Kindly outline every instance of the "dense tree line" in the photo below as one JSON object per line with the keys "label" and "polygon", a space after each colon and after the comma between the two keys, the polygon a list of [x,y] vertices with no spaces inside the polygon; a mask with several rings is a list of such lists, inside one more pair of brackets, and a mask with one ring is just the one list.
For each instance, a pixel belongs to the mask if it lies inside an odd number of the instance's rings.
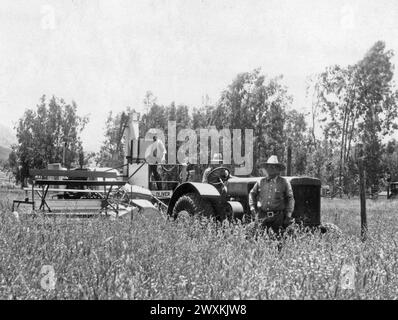
{"label": "dense tree line", "polygon": [[[218,102],[214,105],[205,104],[200,107],[191,108],[185,104],[177,105],[173,102],[169,105],[158,104],[155,96],[151,92],[147,92],[144,101],[145,111],[140,120],[140,132],[143,137],[150,128],[162,129],[167,137],[168,129],[168,121],[176,121],[177,131],[187,128],[195,130],[199,138],[199,129],[205,129],[214,128],[218,130],[227,129],[242,129],[242,141],[244,141],[244,129],[252,129],[254,138],[253,157],[254,163],[265,160],[272,154],[277,154],[282,161],[286,160],[286,149],[289,144],[293,152],[292,174],[306,174],[307,164],[308,130],[304,114],[291,108],[292,98],[287,89],[281,82],[282,76],[269,78],[262,74],[260,68],[252,71],[239,74],[223,92]],[[114,138],[124,114],[128,114],[131,109],[114,115],[110,112],[106,124],[112,124],[112,129],[107,131],[105,140],[101,150],[109,149],[115,149],[116,145]],[[242,154],[244,154],[244,146],[242,142]],[[119,164],[123,158],[119,156]],[[257,174],[255,168],[253,174]],[[102,155],[100,158],[105,159]],[[106,163],[102,160],[102,164]]]}
{"label": "dense tree line", "polygon": [[379,190],[383,183],[387,174],[396,175],[396,163],[391,159],[396,151],[396,145],[394,141],[388,141],[388,137],[398,128],[395,121],[397,117],[397,92],[393,79],[392,51],[386,50],[384,42],[379,41],[366,53],[365,57],[355,64],[343,67],[337,65],[328,67],[321,73],[314,76],[310,85],[313,96],[313,112],[314,118],[320,125],[322,133],[319,139],[312,138],[311,152],[317,160],[318,164],[313,168],[319,172],[313,172],[329,185],[338,186],[341,192],[349,194],[355,191],[358,176],[355,151],[358,146],[363,146],[366,183],[369,189]]}
{"label": "dense tree line", "polygon": [[[190,108],[185,105],[175,106],[174,102],[167,106],[159,105],[152,93],[148,91],[144,102],[147,111],[142,118],[141,131],[145,131],[152,127],[161,128],[167,133],[167,120],[177,120],[177,129],[189,127],[194,129],[215,127],[219,130],[224,128],[247,129],[254,129],[254,162],[263,161],[272,154],[276,154],[282,161],[286,161],[288,146],[292,151],[292,175],[311,175],[319,178],[339,193],[353,194],[357,193],[358,171],[356,157],[357,146],[363,146],[367,188],[380,190],[386,182],[388,176],[398,179],[397,162],[398,147],[396,141],[387,139],[397,128],[397,99],[398,95],[393,79],[392,50],[386,50],[384,42],[379,41],[373,45],[361,60],[354,64],[343,67],[336,65],[327,67],[324,71],[311,77],[308,86],[308,96],[312,97],[312,106],[309,118],[300,112],[291,108],[292,99],[286,87],[281,84],[282,76],[269,78],[262,74],[260,69],[239,74],[222,93],[220,99],[213,105],[204,105],[189,112]],[[315,130],[318,123],[319,129]]]}
{"label": "dense tree line", "polygon": [[[143,136],[151,128],[163,129],[167,136],[168,128],[168,121],[176,121],[178,133],[181,129],[189,128],[197,131],[199,137],[199,129],[214,128],[218,130],[225,129],[242,129],[242,141],[244,141],[244,129],[254,129],[254,149],[259,151],[254,153],[254,162],[265,160],[271,154],[277,154],[283,160],[285,156],[286,142],[289,141],[294,147],[296,157],[294,163],[297,172],[304,173],[304,159],[301,155],[301,148],[305,147],[302,139],[305,135],[306,127],[304,115],[290,108],[292,98],[288,93],[286,87],[281,84],[282,77],[268,78],[261,74],[260,68],[253,71],[240,74],[233,81],[222,93],[220,100],[214,105],[206,105],[192,109],[183,104],[177,105],[173,102],[169,105],[161,105],[157,103],[155,98],[151,92],[147,93],[144,100],[146,112],[142,115],[140,123],[140,131]],[[127,111],[113,116],[110,112],[107,123],[114,123],[112,132],[116,130],[122,116]],[[103,145],[103,149],[111,148],[112,133],[108,131],[106,140]]]}
{"label": "dense tree line", "polygon": [[[282,80],[282,76],[268,77],[259,69],[238,74],[221,94],[220,98],[215,104],[209,104],[207,98],[201,106],[190,107],[184,104],[177,105],[173,102],[168,105],[159,104],[154,94],[148,90],[143,101],[144,110],[140,120],[140,131],[143,136],[150,128],[161,128],[167,134],[169,120],[177,122],[177,132],[186,128],[195,129],[199,135],[199,128],[231,129],[252,129],[254,134],[253,149],[253,163],[266,160],[271,154],[275,154],[286,163],[288,150],[291,150],[291,175],[312,175],[341,193],[355,194],[357,190],[358,171],[356,158],[358,146],[363,146],[367,188],[381,189],[389,174],[394,179],[398,179],[398,141],[388,138],[396,130],[398,92],[393,81],[392,51],[386,49],[384,42],[379,41],[373,45],[361,60],[354,64],[346,66],[333,65],[309,78],[307,95],[311,100],[311,113],[305,114],[292,108],[292,98]],[[77,103],[67,104],[64,100],[53,97],[48,101],[44,95],[35,109],[27,109],[16,126],[18,143],[14,146],[7,165],[21,181],[26,176],[28,168],[42,168],[53,162],[61,162],[67,167],[86,165],[89,156],[83,152],[80,135],[89,118],[77,116]],[[96,156],[96,163],[101,166],[115,167],[123,163],[124,153],[123,128],[132,109],[128,108],[124,112],[116,113],[110,112],[106,120],[103,144]]]}
{"label": "dense tree line", "polygon": [[35,109],[27,109],[16,125],[17,137],[17,144],[13,145],[8,162],[9,168],[14,174],[18,182],[25,182],[30,168],[46,168],[49,163],[61,163],[67,168],[84,165],[85,158],[80,135],[88,121],[88,117],[81,117],[77,115],[77,106],[75,102],[68,104],[62,99],[57,98],[54,96],[48,100],[44,94]]}

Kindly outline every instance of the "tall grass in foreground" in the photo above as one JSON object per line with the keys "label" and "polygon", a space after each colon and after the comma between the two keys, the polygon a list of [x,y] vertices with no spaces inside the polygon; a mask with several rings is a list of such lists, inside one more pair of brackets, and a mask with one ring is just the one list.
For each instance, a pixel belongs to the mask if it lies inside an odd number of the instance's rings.
{"label": "tall grass in foreground", "polygon": [[[218,226],[214,223],[188,218],[175,222],[166,220],[160,216],[135,216],[132,222],[128,219],[113,221],[103,219],[69,220],[65,219],[25,218],[16,219],[10,212],[9,202],[0,202],[0,299],[394,299],[398,297],[398,244],[396,203],[383,200],[368,202],[369,220],[369,240],[363,244],[359,238],[359,213],[358,200],[322,200],[322,220],[335,223],[344,231],[343,236],[300,233],[296,238],[288,238],[279,252],[276,243],[266,235],[255,239],[248,237],[247,226],[237,224]],[[341,269],[344,264],[353,264],[356,270],[354,291],[340,288]],[[44,290],[41,285],[43,275],[39,273],[44,265],[52,265],[55,271],[56,284],[54,290]]]}

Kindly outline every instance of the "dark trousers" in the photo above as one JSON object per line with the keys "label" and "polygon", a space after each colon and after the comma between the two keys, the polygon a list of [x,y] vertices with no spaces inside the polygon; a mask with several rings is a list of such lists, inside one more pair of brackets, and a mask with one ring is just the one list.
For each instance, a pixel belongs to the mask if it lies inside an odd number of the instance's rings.
{"label": "dark trousers", "polygon": [[[157,170],[157,166],[156,164],[154,165],[149,165],[150,176],[152,176],[155,181],[160,181],[161,179],[160,175]],[[161,182],[156,182],[157,189],[159,190],[163,189],[160,187],[162,186]]]}
{"label": "dark trousers", "polygon": [[272,218],[273,219],[267,220],[267,219],[262,222],[261,225],[263,228],[270,229],[275,233],[277,234],[282,232],[284,228],[284,219],[285,215],[284,212],[281,212]]}

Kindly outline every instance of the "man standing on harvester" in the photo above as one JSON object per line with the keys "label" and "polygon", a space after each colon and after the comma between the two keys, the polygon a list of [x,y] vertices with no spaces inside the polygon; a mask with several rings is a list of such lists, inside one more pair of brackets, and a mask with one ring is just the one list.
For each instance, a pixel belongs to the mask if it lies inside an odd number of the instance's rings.
{"label": "man standing on harvester", "polygon": [[280,176],[280,172],[284,170],[285,166],[281,163],[278,162],[277,156],[273,155],[266,161],[259,164],[261,176],[266,176],[255,184],[249,194],[249,204],[252,217],[264,227],[271,228],[276,234],[293,223],[292,213],[294,209],[294,198],[292,188],[289,182],[284,178]]}
{"label": "man standing on harvester", "polygon": [[162,184],[160,175],[158,171],[158,165],[166,162],[165,161],[166,149],[163,142],[157,137],[157,131],[153,135],[153,142],[147,149],[145,153],[145,157],[146,161],[149,165],[149,171],[156,184],[158,190],[161,190]]}

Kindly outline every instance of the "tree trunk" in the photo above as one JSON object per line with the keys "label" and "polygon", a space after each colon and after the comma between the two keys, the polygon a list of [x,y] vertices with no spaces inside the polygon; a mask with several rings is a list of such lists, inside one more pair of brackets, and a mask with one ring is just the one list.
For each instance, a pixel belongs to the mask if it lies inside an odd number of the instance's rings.
{"label": "tree trunk", "polygon": [[343,170],[344,162],[345,148],[346,134],[346,130],[347,114],[346,109],[348,108],[345,108],[344,113],[343,124],[342,128],[341,145],[340,153],[339,170],[339,185],[340,189],[339,194],[340,194],[340,198],[342,198],[342,182]]}
{"label": "tree trunk", "polygon": [[349,138],[348,146],[346,155],[346,159],[348,159],[350,153],[351,145],[352,140],[355,126],[355,124],[358,114],[358,110],[356,110],[355,115],[353,119],[351,128]]}
{"label": "tree trunk", "polygon": [[293,175],[292,174],[291,170],[292,164],[292,151],[290,139],[288,143],[287,154],[287,171],[286,175],[289,176]]}
{"label": "tree trunk", "polygon": [[65,141],[63,149],[62,164],[63,167],[66,167],[66,152],[67,144]]}
{"label": "tree trunk", "polygon": [[315,98],[315,94],[317,94],[319,99],[319,88],[317,84],[314,89],[312,100],[312,122],[312,128],[311,132],[313,141],[314,149],[315,152],[317,150],[317,146],[315,132],[315,123],[317,114],[316,113],[317,105],[318,104],[314,103]]}

